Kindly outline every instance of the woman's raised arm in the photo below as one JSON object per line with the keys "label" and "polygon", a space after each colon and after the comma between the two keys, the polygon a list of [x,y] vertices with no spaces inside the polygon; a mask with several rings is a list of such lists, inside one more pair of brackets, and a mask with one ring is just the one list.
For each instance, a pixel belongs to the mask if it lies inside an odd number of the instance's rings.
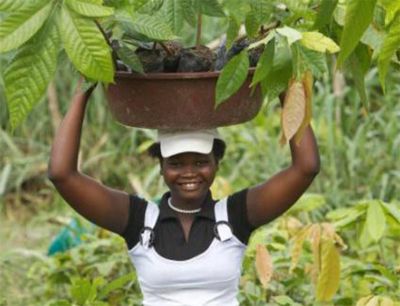
{"label": "woman's raised arm", "polygon": [[296,144],[294,139],[290,140],[290,145],[292,160],[291,166],[277,174],[267,181],[259,185],[249,189],[247,196],[247,209],[249,222],[254,226],[258,227],[274,219],[282,214],[294,204],[297,200],[307,189],[312,182],[315,176],[319,173],[320,167],[320,161],[318,149],[314,134],[311,126],[308,126],[299,144]]}
{"label": "woman's raised arm", "polygon": [[77,167],[82,125],[87,103],[94,86],[84,93],[81,88],[81,81],[79,83],[69,109],[56,134],[52,147],[48,170],[48,176],[58,191],[70,206],[76,210],[82,216],[101,227],[117,233],[122,233],[126,226],[128,218],[129,200],[129,194],[107,187],[90,177],[79,172]]}

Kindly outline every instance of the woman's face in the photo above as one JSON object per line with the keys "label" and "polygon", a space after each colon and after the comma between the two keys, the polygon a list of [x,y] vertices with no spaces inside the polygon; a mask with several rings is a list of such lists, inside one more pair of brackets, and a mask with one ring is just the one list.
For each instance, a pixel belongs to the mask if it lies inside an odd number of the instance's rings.
{"label": "woman's face", "polygon": [[208,154],[204,154],[188,152],[175,155],[168,158],[162,159],[161,166],[161,173],[163,176],[165,182],[169,188],[173,197],[177,200],[185,201],[190,200],[202,200],[208,192],[218,169],[218,164],[212,152]]}

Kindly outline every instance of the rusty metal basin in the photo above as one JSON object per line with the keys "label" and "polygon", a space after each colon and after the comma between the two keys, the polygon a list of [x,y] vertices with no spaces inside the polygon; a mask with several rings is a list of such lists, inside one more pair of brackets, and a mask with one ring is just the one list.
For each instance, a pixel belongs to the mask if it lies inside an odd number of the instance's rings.
{"label": "rusty metal basin", "polygon": [[126,72],[116,72],[115,84],[110,84],[107,90],[107,98],[110,109],[116,120],[125,125],[137,127],[157,129],[169,128],[174,129],[196,129],[217,127],[238,124],[253,119],[260,109],[262,100],[260,88],[256,88],[252,96],[249,86],[254,69],[249,72],[247,80],[236,94],[215,108],[215,89],[219,72],[181,73],[154,73],[143,75],[133,74]]}

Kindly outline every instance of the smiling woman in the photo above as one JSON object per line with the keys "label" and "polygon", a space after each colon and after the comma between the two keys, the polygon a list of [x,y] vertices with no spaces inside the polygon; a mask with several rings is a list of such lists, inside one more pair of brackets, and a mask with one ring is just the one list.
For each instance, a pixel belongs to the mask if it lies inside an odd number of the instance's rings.
{"label": "smiling woman", "polygon": [[150,155],[159,159],[160,171],[169,190],[163,195],[159,205],[135,195],[110,188],[83,174],[78,170],[77,163],[82,124],[87,101],[93,88],[84,93],[79,85],[75,96],[54,140],[49,166],[49,177],[61,195],[77,212],[99,226],[121,235],[126,241],[129,256],[136,269],[144,298],[143,305],[156,306],[239,305],[237,297],[242,260],[250,234],[258,227],[269,222],[283,213],[303,194],[319,171],[319,154],[311,126],[306,127],[303,138],[297,144],[291,139],[292,165],[257,186],[245,188],[222,199],[214,200],[210,191],[220,160],[224,156],[225,144],[216,130],[168,131],[159,131],[158,140],[149,150]]}

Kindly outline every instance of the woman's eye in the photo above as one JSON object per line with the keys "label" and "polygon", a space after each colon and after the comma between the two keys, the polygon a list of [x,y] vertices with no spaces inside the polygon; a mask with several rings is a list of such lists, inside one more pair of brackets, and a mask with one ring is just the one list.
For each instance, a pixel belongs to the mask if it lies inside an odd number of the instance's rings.
{"label": "woman's eye", "polygon": [[199,166],[207,165],[208,163],[208,161],[206,160],[199,160],[201,161],[197,161],[196,164]]}

